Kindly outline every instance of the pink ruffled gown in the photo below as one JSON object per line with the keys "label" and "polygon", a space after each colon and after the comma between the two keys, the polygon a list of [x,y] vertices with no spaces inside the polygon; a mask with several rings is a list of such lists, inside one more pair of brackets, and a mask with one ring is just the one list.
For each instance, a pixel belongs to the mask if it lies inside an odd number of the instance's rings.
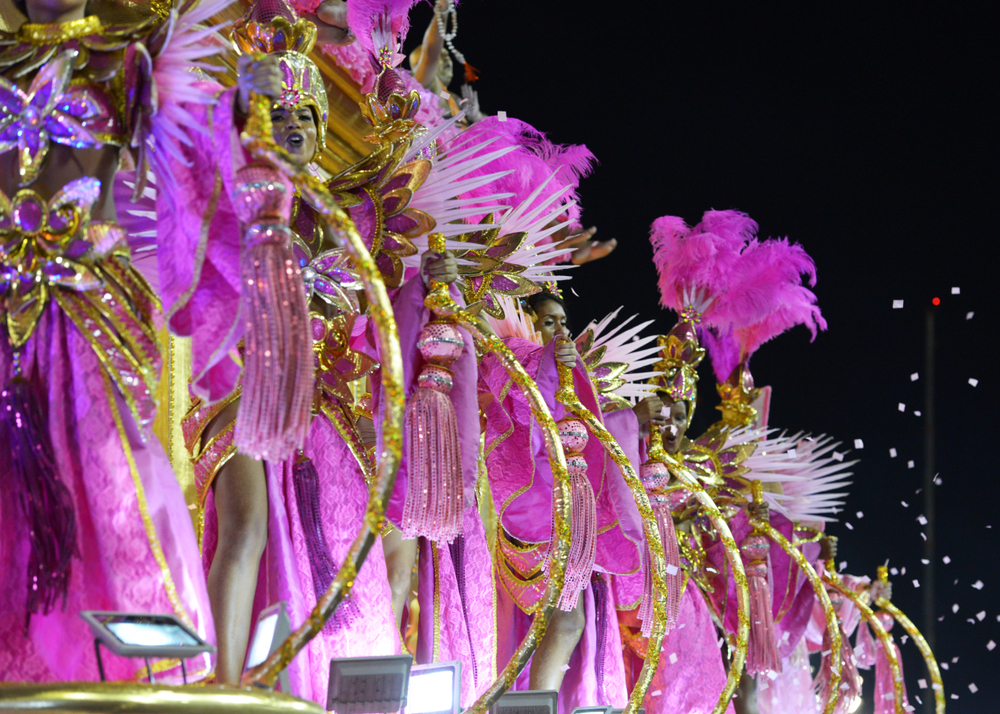
{"label": "pink ruffled gown", "polygon": [[[486,460],[491,490],[501,526],[496,550],[498,621],[497,667],[505,666],[531,624],[532,616],[547,585],[542,565],[550,544],[553,482],[542,435],[520,390],[495,358],[487,356],[480,365],[480,388],[494,397],[486,412]],[[569,664],[560,693],[560,712],[570,712],[576,707],[602,704],[622,707],[628,701],[620,637],[609,575],[639,572],[640,558],[637,534],[637,514],[618,467],[608,461],[602,442],[590,437],[583,453],[588,465],[587,475],[594,492],[598,512],[596,564],[589,585],[581,592],[587,625]],[[535,379],[556,421],[567,415],[564,407],[554,401],[558,384],[553,343],[545,347],[516,337],[505,341],[530,376]],[[601,411],[587,373],[578,365],[574,372],[575,390],[582,404],[598,415]],[[518,678],[515,689],[527,689],[530,663]]]}

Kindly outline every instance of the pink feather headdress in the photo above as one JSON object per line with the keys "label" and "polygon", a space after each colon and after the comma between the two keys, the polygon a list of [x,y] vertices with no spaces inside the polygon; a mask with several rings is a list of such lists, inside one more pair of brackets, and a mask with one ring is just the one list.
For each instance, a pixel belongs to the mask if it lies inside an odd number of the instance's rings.
{"label": "pink feather headdress", "polygon": [[[509,172],[485,185],[468,192],[463,198],[485,197],[498,194],[511,194],[502,202],[506,205],[519,206],[540,187],[545,186],[532,200],[531,208],[541,205],[556,194],[567,207],[565,215],[572,225],[578,225],[580,213],[577,194],[580,180],[591,172],[596,159],[587,147],[582,145],[559,145],[552,142],[541,132],[525,122],[511,118],[501,121],[496,117],[488,117],[476,123],[453,141],[448,150],[457,151],[481,145],[483,154],[510,147],[515,149],[478,170],[480,175],[502,172]],[[489,205],[484,202],[484,208],[489,209]]]}
{"label": "pink feather headdress", "polygon": [[[399,42],[404,38],[409,28],[409,12],[417,0],[351,0],[347,4],[348,27],[356,35],[359,45],[380,60],[382,52],[386,50],[394,53],[398,51]],[[395,67],[399,62],[385,63]]]}
{"label": "pink feather headdress", "polygon": [[756,232],[757,224],[745,214],[735,211],[707,211],[699,224],[690,229],[680,217],[666,216],[656,219],[652,225],[650,239],[653,249],[653,259],[659,276],[658,285],[662,306],[674,310],[685,320],[719,326],[724,325],[726,314],[724,297],[732,286],[741,250]]}

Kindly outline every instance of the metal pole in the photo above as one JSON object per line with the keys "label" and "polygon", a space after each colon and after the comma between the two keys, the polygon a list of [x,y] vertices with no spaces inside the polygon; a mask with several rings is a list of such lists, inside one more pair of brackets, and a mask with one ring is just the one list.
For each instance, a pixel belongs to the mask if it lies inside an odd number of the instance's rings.
{"label": "metal pole", "polygon": [[[936,555],[935,518],[935,403],[935,313],[933,307],[926,310],[926,330],[924,380],[925,393],[924,398],[924,483],[923,487],[924,503],[924,515],[927,521],[924,531],[926,538],[924,545],[924,559],[928,561],[924,568],[923,587],[923,603],[924,617],[923,634],[931,648],[935,649],[935,577]],[[934,712],[934,697],[928,694],[925,706],[928,712]]]}

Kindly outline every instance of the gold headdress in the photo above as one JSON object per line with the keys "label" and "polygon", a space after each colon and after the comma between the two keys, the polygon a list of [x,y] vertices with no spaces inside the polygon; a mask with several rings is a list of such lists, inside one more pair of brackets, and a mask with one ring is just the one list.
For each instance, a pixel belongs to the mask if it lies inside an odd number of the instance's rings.
{"label": "gold headdress", "polygon": [[685,313],[680,322],[666,335],[659,338],[661,360],[654,365],[654,369],[663,372],[662,376],[655,378],[654,383],[674,401],[684,401],[687,405],[687,420],[689,425],[696,407],[698,374],[696,369],[705,355],[705,350],[699,344],[694,322],[690,321]]}
{"label": "gold headdress", "polygon": [[751,426],[757,421],[758,413],[752,404],[760,394],[760,390],[756,388],[746,360],[744,360],[735,367],[726,381],[717,384],[717,390],[722,402],[717,408],[722,412],[724,424],[734,427]]}
{"label": "gold headdress", "polygon": [[319,69],[307,56],[314,46],[317,28],[309,21],[297,18],[289,5],[282,0],[268,0],[252,4],[244,16],[233,23],[232,40],[237,52],[250,54],[259,53],[275,55],[278,59],[282,75],[282,95],[274,104],[290,111],[307,105],[315,112],[317,127],[317,153],[324,147],[328,116],[328,102],[323,79]]}

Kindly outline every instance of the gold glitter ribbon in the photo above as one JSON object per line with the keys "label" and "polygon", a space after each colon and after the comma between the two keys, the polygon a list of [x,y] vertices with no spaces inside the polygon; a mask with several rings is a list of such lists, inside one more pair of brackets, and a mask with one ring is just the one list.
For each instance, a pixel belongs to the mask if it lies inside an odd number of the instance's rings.
{"label": "gold glitter ribbon", "polygon": [[666,601],[666,566],[661,536],[648,496],[642,483],[621,447],[599,419],[579,401],[574,388],[572,367],[557,361],[559,385],[555,398],[571,413],[586,424],[591,433],[601,442],[608,454],[619,468],[632,494],[642,518],[644,531],[653,560],[652,575],[655,597],[653,605],[654,617],[644,664],[634,685],[623,714],[635,714],[641,707],[658,665],[667,620]]}
{"label": "gold glitter ribbon", "polygon": [[402,363],[395,320],[380,272],[348,215],[334,200],[321,181],[297,166],[273,141],[270,116],[271,98],[251,93],[248,121],[241,137],[244,146],[255,158],[273,165],[290,179],[342,242],[362,280],[381,355],[383,393],[382,448],[362,527],[347,553],[335,578],[303,624],[288,636],[282,645],[261,664],[245,672],[242,678],[242,685],[258,684],[273,688],[279,674],[323,627],[353,586],[355,577],[382,528],[385,508],[394,486],[401,456],[401,432],[403,412]]}
{"label": "gold glitter ribbon", "polygon": [[[553,521],[555,537],[545,593],[533,618],[531,626],[504,669],[467,712],[471,714],[484,714],[513,685],[544,636],[551,617],[561,596],[570,545],[571,498],[569,477],[557,426],[537,386],[502,340],[494,335],[485,335],[470,315],[457,304],[446,291],[430,291],[425,301],[425,306],[440,316],[453,320],[471,334],[483,355],[488,352],[494,353],[527,399],[533,416],[542,429],[553,478]],[[432,250],[444,251],[440,234],[432,234],[429,243]]]}
{"label": "gold glitter ribbon", "polygon": [[[944,714],[946,706],[944,687],[937,661],[929,645],[923,635],[911,620],[888,599],[879,597],[875,604],[889,614],[899,623],[910,636],[920,651],[925,661],[932,684],[935,701],[935,714]],[[878,579],[884,583],[888,583],[888,569],[884,566],[878,566]]]}

